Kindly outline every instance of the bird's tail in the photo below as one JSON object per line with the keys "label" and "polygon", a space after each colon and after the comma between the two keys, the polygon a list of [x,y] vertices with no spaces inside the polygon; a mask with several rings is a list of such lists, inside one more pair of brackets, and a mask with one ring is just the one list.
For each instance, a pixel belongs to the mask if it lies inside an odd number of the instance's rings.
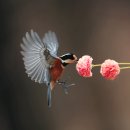
{"label": "bird's tail", "polygon": [[51,105],[51,87],[49,83],[47,93],[47,98],[48,106],[50,109]]}

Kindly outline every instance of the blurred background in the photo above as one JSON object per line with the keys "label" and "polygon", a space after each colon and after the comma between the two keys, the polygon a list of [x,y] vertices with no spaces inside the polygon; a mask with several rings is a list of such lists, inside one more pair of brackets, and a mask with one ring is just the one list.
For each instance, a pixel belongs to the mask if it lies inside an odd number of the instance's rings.
{"label": "blurred background", "polygon": [[44,84],[35,83],[29,79],[25,71],[24,66],[20,52],[20,44],[25,33],[31,29],[35,31],[43,38],[45,32],[51,30],[56,32],[60,44],[59,55],[69,52],[75,53],[79,57],[86,54],[93,56],[93,63],[101,63],[106,59],[110,58],[120,62],[128,62],[130,59],[130,1],[123,0],[117,1],[97,0],[49,0],[0,0],[0,46],[1,60],[0,67],[1,65],[0,78],[1,83],[0,86],[0,130],[130,130],[130,70],[123,70],[116,80],[112,81],[108,81],[102,78],[99,72],[100,68],[93,69],[93,78],[83,78],[78,75],[75,69],[75,65],[67,66],[65,74],[62,78],[67,80],[68,82],[77,84],[69,89],[69,94],[65,95],[62,88],[58,85],[52,93],[52,108],[48,109],[46,96],[47,88]]}

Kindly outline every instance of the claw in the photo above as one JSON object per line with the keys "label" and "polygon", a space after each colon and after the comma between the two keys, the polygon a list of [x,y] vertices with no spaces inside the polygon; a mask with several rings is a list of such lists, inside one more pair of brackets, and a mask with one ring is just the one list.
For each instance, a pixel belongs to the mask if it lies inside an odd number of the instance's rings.
{"label": "claw", "polygon": [[72,84],[66,85],[66,82],[64,81],[59,81],[58,79],[57,83],[61,85],[62,85],[62,86],[64,90],[65,94],[68,94],[68,88],[75,85],[74,83]]}

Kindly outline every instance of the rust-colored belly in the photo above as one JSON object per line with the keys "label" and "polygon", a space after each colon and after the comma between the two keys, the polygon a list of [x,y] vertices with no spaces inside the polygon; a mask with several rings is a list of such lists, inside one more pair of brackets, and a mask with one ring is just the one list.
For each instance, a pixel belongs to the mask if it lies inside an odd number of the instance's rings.
{"label": "rust-colored belly", "polygon": [[63,69],[61,65],[61,62],[58,58],[54,63],[54,64],[50,70],[51,78],[52,81],[56,82],[60,77],[63,71]]}

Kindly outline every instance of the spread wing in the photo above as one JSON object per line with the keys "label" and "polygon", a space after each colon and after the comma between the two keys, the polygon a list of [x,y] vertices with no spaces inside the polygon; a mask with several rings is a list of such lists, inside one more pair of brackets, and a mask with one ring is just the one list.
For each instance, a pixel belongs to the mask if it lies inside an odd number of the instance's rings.
{"label": "spread wing", "polygon": [[43,38],[43,43],[46,43],[44,44],[48,47],[47,48],[52,56],[55,57],[57,57],[57,53],[59,46],[57,38],[55,32],[47,31],[49,32],[45,33],[45,36]]}
{"label": "spread wing", "polygon": [[[54,37],[55,34],[51,32],[46,33],[45,36],[46,37],[47,35],[47,38],[51,39],[51,42],[45,43],[43,43],[41,39],[39,37],[37,33],[32,30],[31,31],[30,35],[27,31],[26,36],[27,37],[23,37],[23,43],[21,45],[22,50],[21,53],[23,56],[24,63],[26,71],[26,72],[30,78],[36,82],[43,83],[43,82],[47,84],[50,82],[50,78],[49,71],[50,63],[47,61],[50,59],[54,59],[53,56],[54,54],[55,58],[57,53],[58,48],[57,43],[55,45],[56,39]],[[53,41],[54,39],[54,43]],[[52,34],[54,35],[51,35]]]}

